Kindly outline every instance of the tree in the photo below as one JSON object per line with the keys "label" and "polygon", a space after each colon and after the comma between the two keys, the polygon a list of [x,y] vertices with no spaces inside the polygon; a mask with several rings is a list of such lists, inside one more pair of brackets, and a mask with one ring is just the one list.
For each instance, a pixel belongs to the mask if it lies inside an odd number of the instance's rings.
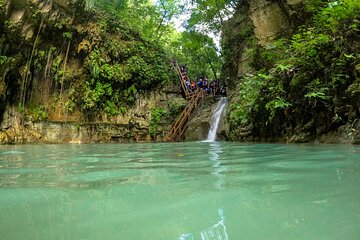
{"label": "tree", "polygon": [[218,53],[218,50],[212,38],[204,34],[194,31],[188,31],[181,33],[178,40],[173,42],[171,47],[175,50],[174,54],[178,61],[182,63],[186,63],[189,67],[189,73],[191,77],[200,76],[198,77],[211,76],[217,79],[218,77],[218,73],[221,67],[221,57]]}
{"label": "tree", "polygon": [[219,33],[223,25],[225,20],[229,18],[234,12],[236,8],[236,2],[238,1],[232,0],[191,0],[187,3],[191,5],[191,16],[188,22],[187,28],[190,29],[200,31],[204,33],[214,32]]}

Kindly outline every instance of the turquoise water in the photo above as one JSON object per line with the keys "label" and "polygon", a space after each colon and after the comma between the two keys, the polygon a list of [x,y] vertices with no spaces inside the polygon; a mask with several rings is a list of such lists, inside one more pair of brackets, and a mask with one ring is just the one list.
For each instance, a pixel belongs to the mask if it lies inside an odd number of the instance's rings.
{"label": "turquoise water", "polygon": [[343,145],[292,145],[270,144],[246,144],[222,142],[196,142],[186,143],[76,145],[36,145],[0,146],[0,238],[5,240],[20,239],[48,240],[55,239],[79,239],[170,240],[216,239],[247,240],[295,240],[299,239],[330,240],[360,240],[360,147]]}

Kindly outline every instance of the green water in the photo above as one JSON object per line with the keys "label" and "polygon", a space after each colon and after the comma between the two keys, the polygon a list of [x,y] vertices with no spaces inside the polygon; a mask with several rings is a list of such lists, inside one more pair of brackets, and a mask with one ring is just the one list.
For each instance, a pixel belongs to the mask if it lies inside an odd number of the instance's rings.
{"label": "green water", "polygon": [[236,240],[295,240],[299,239],[330,240],[360,240],[360,146],[332,145],[245,144],[221,142],[197,142],[189,143],[82,145],[38,145],[0,146],[0,239],[8,240],[19,239],[49,240],[54,239],[87,239],[162,240],[225,239]]}

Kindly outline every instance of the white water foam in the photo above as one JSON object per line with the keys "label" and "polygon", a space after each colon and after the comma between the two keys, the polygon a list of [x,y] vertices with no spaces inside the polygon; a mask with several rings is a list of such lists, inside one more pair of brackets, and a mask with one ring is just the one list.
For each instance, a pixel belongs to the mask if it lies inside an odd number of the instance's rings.
{"label": "white water foam", "polygon": [[199,233],[199,238],[196,237],[197,234],[187,233],[180,236],[179,240],[194,240],[198,239],[203,240],[229,240],[229,239],[227,231],[225,224],[225,220],[224,211],[221,207],[218,211],[218,212],[220,216],[220,221],[207,229],[204,230]]}
{"label": "white water foam", "polygon": [[211,120],[210,131],[209,129],[208,135],[206,141],[210,142],[216,140],[216,135],[221,117],[226,105],[227,105],[227,99],[226,97],[222,97],[219,101],[215,109],[212,117]]}

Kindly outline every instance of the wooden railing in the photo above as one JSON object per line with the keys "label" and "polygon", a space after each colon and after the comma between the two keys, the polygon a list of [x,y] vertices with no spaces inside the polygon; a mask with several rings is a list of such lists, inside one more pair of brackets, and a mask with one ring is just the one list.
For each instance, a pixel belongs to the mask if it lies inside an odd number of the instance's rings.
{"label": "wooden railing", "polygon": [[179,65],[178,66],[177,62],[173,62],[173,64],[172,64],[180,79],[180,82],[183,90],[187,99],[190,97],[191,93],[190,89],[186,86],[186,81],[188,77],[186,73],[181,72]]}
{"label": "wooden railing", "polygon": [[196,92],[189,95],[188,102],[185,108],[177,119],[175,123],[172,127],[168,134],[167,140],[170,141],[181,141],[183,140],[185,131],[188,123],[192,114],[200,104],[205,95],[205,93],[203,89],[198,89]]}
{"label": "wooden railing", "polygon": [[186,85],[186,81],[189,80],[186,72],[182,72],[179,66],[175,60],[172,64],[179,77],[181,85],[186,97],[187,103],[186,107],[178,117],[175,123],[172,127],[167,136],[167,141],[180,141],[184,139],[184,134],[192,114],[200,104],[206,93],[203,89],[197,89],[193,91]]}

